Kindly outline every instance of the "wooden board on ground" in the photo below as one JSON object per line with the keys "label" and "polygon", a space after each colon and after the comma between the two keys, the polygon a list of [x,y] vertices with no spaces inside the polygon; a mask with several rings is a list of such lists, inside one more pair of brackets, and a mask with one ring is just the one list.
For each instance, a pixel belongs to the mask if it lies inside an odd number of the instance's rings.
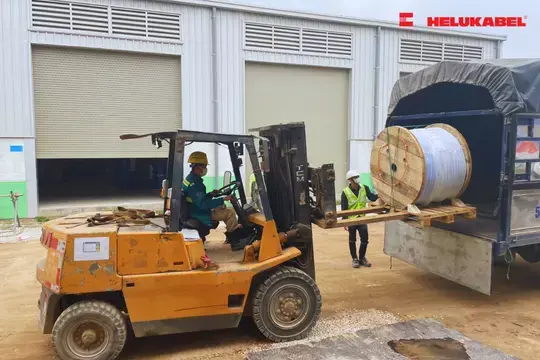
{"label": "wooden board on ground", "polygon": [[249,352],[246,356],[248,360],[313,360],[326,359],[357,360],[380,359],[451,359],[490,360],[509,360],[518,359],[495,349],[484,345],[465,336],[459,332],[448,328],[438,321],[431,319],[418,319],[374,328],[355,331],[318,339],[306,340],[273,346],[266,350]]}

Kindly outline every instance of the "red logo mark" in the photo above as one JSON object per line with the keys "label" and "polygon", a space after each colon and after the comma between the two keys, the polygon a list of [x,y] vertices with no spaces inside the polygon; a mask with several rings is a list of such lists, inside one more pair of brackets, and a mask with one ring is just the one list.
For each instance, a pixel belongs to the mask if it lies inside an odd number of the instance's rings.
{"label": "red logo mark", "polygon": [[414,25],[412,20],[413,16],[413,13],[411,12],[403,12],[399,13],[399,26],[407,27],[411,27]]}

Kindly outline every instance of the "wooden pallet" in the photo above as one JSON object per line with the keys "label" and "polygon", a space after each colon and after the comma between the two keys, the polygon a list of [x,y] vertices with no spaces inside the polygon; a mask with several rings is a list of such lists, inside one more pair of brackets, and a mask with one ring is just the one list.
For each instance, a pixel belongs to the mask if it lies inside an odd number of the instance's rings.
{"label": "wooden pallet", "polygon": [[[358,210],[346,210],[336,212],[336,218],[331,220],[320,219],[315,221],[318,226],[325,229],[343,227],[389,221],[398,220],[413,222],[422,227],[427,227],[431,226],[432,222],[451,223],[455,222],[455,216],[462,216],[466,218],[472,219],[476,218],[476,208],[465,204],[457,199],[448,204],[434,204],[427,207],[408,206],[407,209],[401,210],[394,209],[387,205],[381,205],[373,206]],[[344,216],[365,215],[361,217],[350,219],[342,219]]]}
{"label": "wooden pallet", "polygon": [[461,216],[465,218],[472,219],[476,218],[476,208],[463,204],[460,200],[455,200],[449,205],[445,205],[439,204],[432,206],[422,208],[418,208],[418,212],[414,209],[408,208],[409,220],[418,223],[420,226],[425,227],[431,226],[431,222],[434,221],[448,224],[455,222],[455,216]]}

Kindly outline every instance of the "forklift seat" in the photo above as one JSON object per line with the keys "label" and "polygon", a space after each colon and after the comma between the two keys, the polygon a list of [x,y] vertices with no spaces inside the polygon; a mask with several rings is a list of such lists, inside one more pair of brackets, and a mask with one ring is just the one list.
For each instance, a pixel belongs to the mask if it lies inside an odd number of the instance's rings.
{"label": "forklift seat", "polygon": [[206,236],[210,234],[210,230],[215,229],[218,227],[219,223],[218,221],[212,221],[212,225],[210,226],[207,225],[201,222],[200,220],[192,218],[190,218],[183,222],[183,228],[197,230],[203,242],[206,241]]}
{"label": "forklift seat", "polygon": [[217,221],[212,221],[211,227],[207,225],[197,219],[190,217],[188,209],[188,203],[185,198],[183,191],[181,189],[180,224],[180,228],[183,228],[197,230],[203,242],[206,241],[206,237],[210,232],[210,230],[218,228],[219,222]]}

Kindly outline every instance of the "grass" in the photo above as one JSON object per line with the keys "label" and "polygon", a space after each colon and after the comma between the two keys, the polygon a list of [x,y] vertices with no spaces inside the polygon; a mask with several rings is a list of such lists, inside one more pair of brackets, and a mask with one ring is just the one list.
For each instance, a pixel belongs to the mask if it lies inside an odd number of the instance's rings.
{"label": "grass", "polygon": [[33,219],[37,222],[37,223],[42,224],[51,220],[47,217],[39,216]]}

